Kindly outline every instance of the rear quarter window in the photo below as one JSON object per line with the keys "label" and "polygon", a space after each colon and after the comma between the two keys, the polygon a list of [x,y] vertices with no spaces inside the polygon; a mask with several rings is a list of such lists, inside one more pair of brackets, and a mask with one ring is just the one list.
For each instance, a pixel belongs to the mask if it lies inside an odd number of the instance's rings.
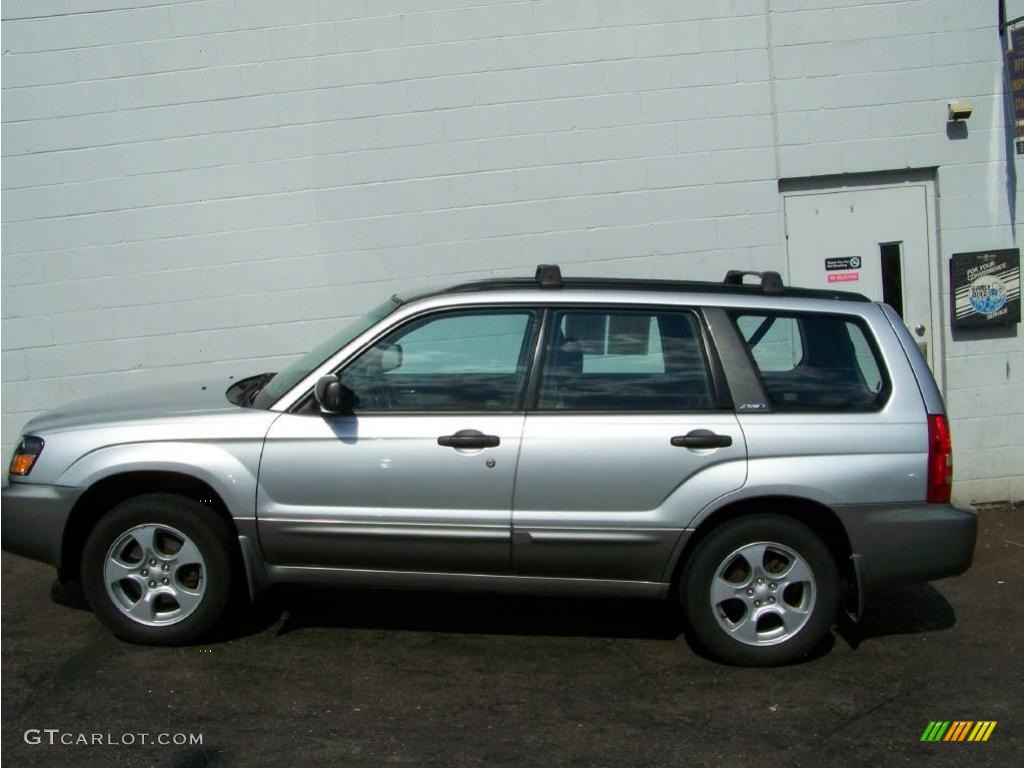
{"label": "rear quarter window", "polygon": [[890,386],[881,356],[863,321],[856,317],[813,313],[792,313],[735,311],[731,314],[774,409],[780,411],[872,411],[881,408],[888,398]]}

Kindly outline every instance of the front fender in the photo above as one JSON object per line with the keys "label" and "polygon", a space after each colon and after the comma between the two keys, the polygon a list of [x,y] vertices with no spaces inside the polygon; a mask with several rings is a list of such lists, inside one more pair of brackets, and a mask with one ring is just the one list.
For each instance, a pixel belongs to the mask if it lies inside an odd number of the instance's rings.
{"label": "front fender", "polygon": [[234,518],[241,519],[254,518],[257,475],[263,440],[246,440],[220,445],[208,442],[176,441],[118,444],[97,449],[80,457],[59,478],[58,485],[88,488],[107,477],[128,472],[145,471],[163,471],[180,473],[194,477],[206,483],[219,495]]}

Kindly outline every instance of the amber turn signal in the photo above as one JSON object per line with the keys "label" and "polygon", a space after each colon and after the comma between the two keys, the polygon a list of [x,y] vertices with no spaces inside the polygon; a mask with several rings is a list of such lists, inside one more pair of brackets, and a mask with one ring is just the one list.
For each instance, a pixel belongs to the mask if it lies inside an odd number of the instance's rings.
{"label": "amber turn signal", "polygon": [[36,460],[36,456],[28,455],[20,455],[14,457],[11,467],[11,474],[22,476],[28,475]]}
{"label": "amber turn signal", "polygon": [[31,436],[27,436],[22,439],[14,454],[10,468],[11,475],[22,476],[28,475],[31,471],[35,463],[43,448],[44,442],[41,438]]}

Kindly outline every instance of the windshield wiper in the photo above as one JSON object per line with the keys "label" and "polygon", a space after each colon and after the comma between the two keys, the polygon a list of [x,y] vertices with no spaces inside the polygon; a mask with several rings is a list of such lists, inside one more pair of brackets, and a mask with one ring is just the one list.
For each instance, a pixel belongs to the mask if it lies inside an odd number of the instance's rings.
{"label": "windshield wiper", "polygon": [[268,372],[253,378],[253,380],[244,393],[242,398],[246,405],[252,405],[259,393],[274,376],[276,376],[276,372]]}
{"label": "windshield wiper", "polygon": [[231,385],[225,393],[230,403],[244,407],[252,406],[258,394],[277,373],[269,372],[248,377],[238,381]]}

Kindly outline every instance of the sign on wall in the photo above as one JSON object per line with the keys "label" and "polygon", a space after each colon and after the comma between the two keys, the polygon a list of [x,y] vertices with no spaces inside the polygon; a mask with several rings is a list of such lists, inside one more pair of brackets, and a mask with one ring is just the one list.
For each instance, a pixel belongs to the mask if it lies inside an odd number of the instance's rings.
{"label": "sign on wall", "polygon": [[851,256],[847,257],[825,258],[825,267],[828,283],[845,282],[854,282],[860,280],[860,269],[862,264],[862,260],[860,256]]}
{"label": "sign on wall", "polygon": [[953,254],[950,262],[951,312],[954,328],[972,328],[1019,323],[1021,316],[1020,293],[1020,250],[1008,249]]}

